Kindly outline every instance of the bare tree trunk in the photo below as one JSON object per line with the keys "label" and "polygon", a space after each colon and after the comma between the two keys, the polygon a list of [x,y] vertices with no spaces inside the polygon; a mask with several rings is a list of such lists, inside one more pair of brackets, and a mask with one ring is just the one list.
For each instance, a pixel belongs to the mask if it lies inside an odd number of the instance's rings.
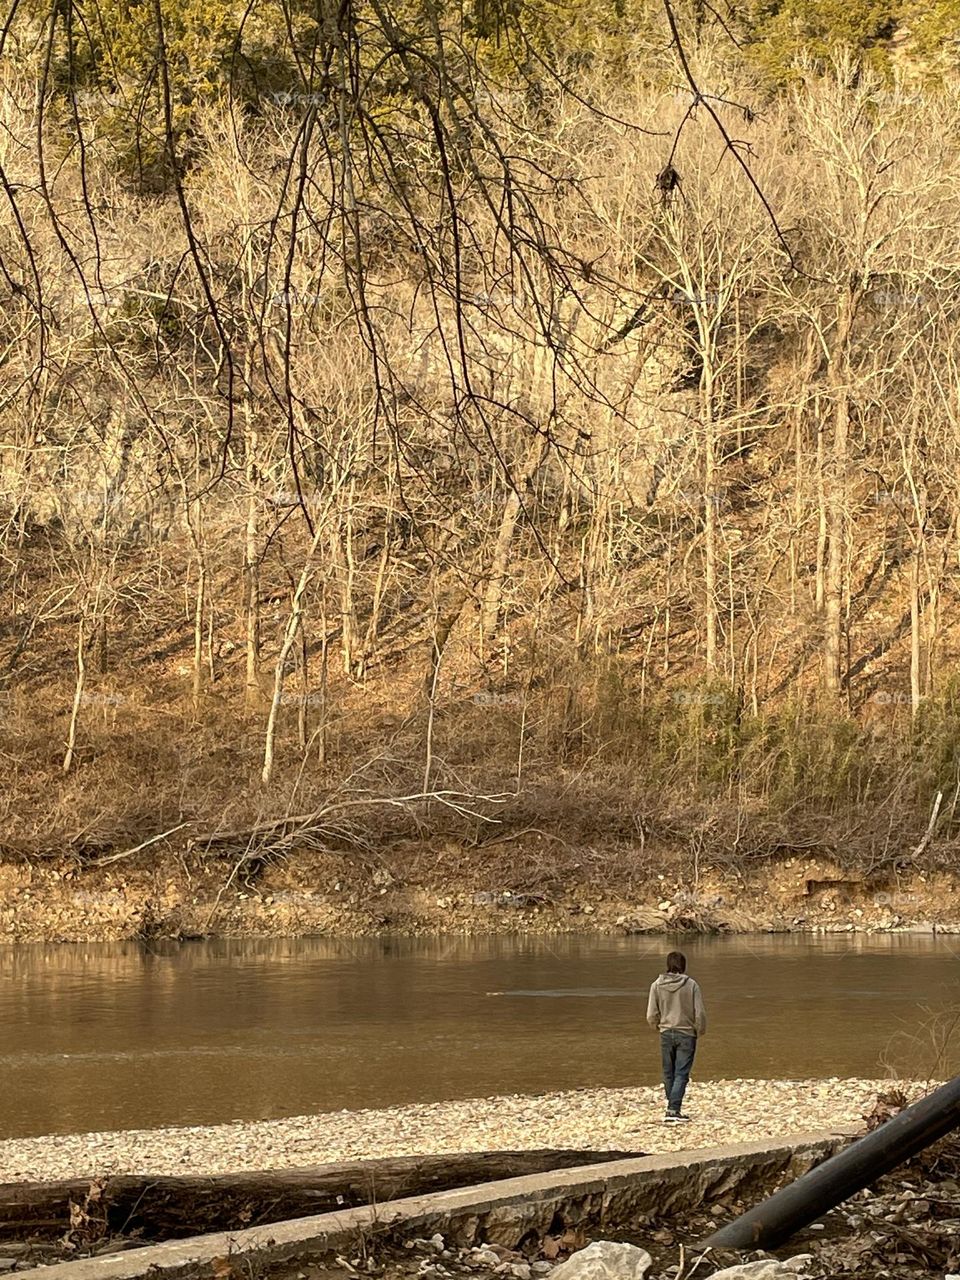
{"label": "bare tree trunk", "polygon": [[433,733],[435,718],[436,696],[443,653],[434,637],[434,650],[432,666],[432,676],[429,688],[427,692],[428,702],[428,712],[425,736],[424,769],[421,791],[425,794],[429,792],[433,763]]}
{"label": "bare tree trunk", "polygon": [[355,483],[352,479],[346,489],[346,501],[339,509],[339,513],[332,526],[330,548],[332,562],[335,568],[340,597],[341,637],[341,650],[344,672],[352,679],[358,677],[362,670],[361,641],[358,628],[354,593],[356,572],[353,543],[353,519],[352,510],[355,497]]}
{"label": "bare tree trunk", "polygon": [[663,648],[661,670],[663,676],[668,675],[670,670],[671,616],[671,601],[673,596],[674,539],[675,527],[672,519],[667,543],[665,579],[664,584],[664,613]]}
{"label": "bare tree trunk", "polygon": [[108,638],[107,619],[102,614],[96,621],[93,639],[92,648],[95,669],[98,674],[105,675],[108,670]]}
{"label": "bare tree trunk", "polygon": [[259,479],[256,461],[257,442],[256,433],[251,430],[248,434],[246,444],[246,480],[248,488],[243,567],[245,629],[245,702],[248,707],[254,706],[259,697],[260,642],[259,573]]}
{"label": "bare tree trunk", "polygon": [[461,588],[455,595],[449,608],[438,616],[431,640],[430,661],[424,680],[424,689],[428,696],[435,685],[437,665],[442,658],[449,637],[461,614],[469,594]]}
{"label": "bare tree trunk", "polygon": [[318,764],[322,767],[326,764],[327,758],[328,704],[328,663],[329,655],[328,632],[328,622],[326,600],[327,584],[324,580],[321,590],[320,605],[321,640],[320,705],[320,723],[318,729]]}
{"label": "bare tree trunk", "polygon": [[736,300],[733,304],[733,343],[735,343],[736,359],[735,392],[735,404],[737,415],[737,458],[744,450],[744,417],[741,412],[744,405],[745,371],[744,366],[744,340],[742,336],[740,309],[740,297],[738,293]]}
{"label": "bare tree trunk", "polygon": [[324,524],[318,521],[292,600],[291,608],[277,660],[274,675],[274,686],[265,734],[264,756],[261,777],[264,784],[268,784],[271,780],[274,764],[277,720],[282,700],[287,667],[302,622],[303,610],[303,597],[311,577],[317,549],[324,531]]}
{"label": "bare tree trunk", "polygon": [[197,581],[195,590],[193,626],[194,646],[192,680],[192,700],[195,712],[199,706],[204,663],[204,624],[207,600],[207,568],[203,536],[203,511],[200,499],[194,499],[192,504],[188,501],[186,505],[187,523],[197,561]]}
{"label": "bare tree trunk", "polygon": [[847,351],[852,325],[855,299],[848,289],[839,300],[835,339],[828,369],[828,383],[833,394],[833,438],[826,483],[827,559],[824,586],[824,684],[828,694],[839,695],[842,683],[842,656],[845,534],[847,514],[847,476],[850,412]]}
{"label": "bare tree trunk", "polygon": [[583,650],[586,638],[592,627],[594,653],[600,652],[601,647],[599,634],[600,618],[597,606],[605,557],[609,557],[609,550],[604,544],[604,539],[609,527],[608,498],[604,495],[598,497],[590,518],[588,529],[581,543],[580,582],[580,605],[576,627],[575,646],[578,653]]}
{"label": "bare tree trunk", "polygon": [[843,480],[846,465],[848,425],[849,421],[846,396],[843,392],[836,407],[835,429],[828,496],[827,560],[824,585],[825,604],[824,665],[824,678],[827,691],[834,695],[839,693],[842,680],[841,664],[842,630],[843,570],[846,486]]}
{"label": "bare tree trunk", "polygon": [[791,532],[789,562],[790,584],[790,613],[795,616],[797,612],[797,594],[799,575],[799,562],[803,507],[803,413],[801,409],[795,414],[794,427],[794,501],[793,505],[794,525]]}
{"label": "bare tree trunk", "polygon": [[592,588],[589,577],[587,563],[587,540],[585,535],[580,541],[579,571],[578,576],[580,589],[579,594],[579,602],[574,637],[574,648],[577,655],[581,653],[586,626],[588,620],[592,613],[592,600],[591,596]]}
{"label": "bare tree trunk", "polygon": [[375,654],[387,572],[389,566],[391,526],[389,520],[385,524],[383,544],[374,585],[370,617],[365,635],[360,663],[360,677],[365,676],[368,665]]}
{"label": "bare tree trunk", "polygon": [[436,696],[439,682],[441,664],[449,637],[461,614],[468,597],[466,590],[459,590],[448,610],[437,615],[431,638],[430,660],[424,683],[428,706],[428,713],[425,740],[425,753],[422,791],[428,792],[433,766],[433,732],[435,717]]}
{"label": "bare tree trunk", "polygon": [[[800,385],[796,404],[792,409],[794,428],[794,477],[793,526],[790,539],[790,601],[791,613],[796,615],[797,610],[804,523],[804,462],[805,426],[808,416],[809,388],[816,371],[820,356],[815,331],[807,334],[805,351],[800,371]],[[818,612],[822,610],[822,567],[825,544],[824,506],[821,499],[819,503],[819,523],[817,553],[816,586],[817,593],[816,606]],[[822,500],[822,432],[817,428],[817,455],[816,459],[818,494]],[[819,425],[819,413],[815,418]]]}
{"label": "bare tree trunk", "polygon": [[298,707],[298,745],[302,753],[306,751],[308,740],[308,717],[309,685],[308,646],[303,618],[301,618],[299,629],[299,639],[298,660],[301,692]]}
{"label": "bare tree trunk", "polygon": [[74,761],[78,723],[83,697],[86,671],[84,651],[85,645],[85,615],[81,613],[78,626],[76,653],[76,680],[66,749],[62,765],[62,771],[65,775],[70,773]]}
{"label": "bare tree trunk", "polygon": [[548,443],[539,439],[532,447],[516,480],[515,487],[509,492],[504,507],[487,575],[487,583],[483,596],[480,615],[480,624],[482,644],[496,633],[502,606],[504,584],[507,572],[510,550],[515,530],[521,511],[521,494],[526,493],[547,455]]}
{"label": "bare tree trunk", "polygon": [[919,530],[911,557],[909,581],[910,599],[910,668],[911,712],[914,717],[918,713],[922,696],[921,679],[921,629],[920,606],[920,568],[921,546]]}
{"label": "bare tree trunk", "polygon": [[732,549],[727,551],[728,613],[728,626],[729,630],[726,647],[727,657],[727,677],[733,686],[739,678],[737,667],[736,638],[736,612],[735,581]]}
{"label": "bare tree trunk", "polygon": [[825,472],[826,467],[824,442],[825,428],[822,412],[822,406],[818,398],[816,405],[816,480],[818,511],[818,525],[815,574],[815,607],[818,615],[823,615],[825,604],[825,573],[828,523]]}
{"label": "bare tree trunk", "polygon": [[704,479],[703,502],[704,509],[705,581],[705,664],[708,675],[715,675],[717,667],[717,531],[716,454],[715,424],[713,420],[713,389],[708,356],[705,362],[701,401],[705,434],[704,447]]}
{"label": "bare tree trunk", "polygon": [[192,699],[195,709],[199,706],[202,683],[204,637],[204,621],[206,602],[206,565],[201,557],[198,566],[198,578],[196,588],[194,612],[194,647],[192,693]]}
{"label": "bare tree trunk", "polygon": [[945,539],[942,549],[939,568],[935,574],[928,571],[928,584],[927,603],[924,612],[925,624],[924,649],[925,657],[923,687],[925,696],[932,696],[935,688],[935,655],[939,637],[940,595],[949,560],[949,540]]}
{"label": "bare tree trunk", "polygon": [[208,610],[206,634],[206,650],[208,674],[211,686],[215,683],[216,675],[216,670],[214,648],[215,618],[215,595],[211,593],[208,603]]}

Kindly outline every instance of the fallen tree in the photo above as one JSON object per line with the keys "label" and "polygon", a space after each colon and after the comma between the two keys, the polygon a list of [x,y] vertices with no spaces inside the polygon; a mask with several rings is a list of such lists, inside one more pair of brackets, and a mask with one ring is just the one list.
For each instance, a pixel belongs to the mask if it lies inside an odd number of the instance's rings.
{"label": "fallen tree", "polygon": [[232,1230],[410,1196],[416,1196],[485,1182],[640,1156],[642,1152],[539,1149],[387,1158],[296,1169],[249,1172],[212,1176],[169,1176],[123,1175],[106,1179],[0,1184],[0,1241],[73,1233],[86,1241],[112,1235],[136,1236],[146,1241]]}

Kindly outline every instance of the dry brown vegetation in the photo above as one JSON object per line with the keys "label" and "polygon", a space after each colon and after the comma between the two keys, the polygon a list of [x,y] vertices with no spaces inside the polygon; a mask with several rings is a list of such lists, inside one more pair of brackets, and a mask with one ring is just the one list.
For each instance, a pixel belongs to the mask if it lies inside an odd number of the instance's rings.
{"label": "dry brown vegetation", "polygon": [[[48,103],[41,122],[31,82],[9,74],[0,97],[3,212],[0,401],[2,794],[0,833],[7,855],[111,856],[139,845],[241,856],[459,835],[459,846],[530,827],[562,835],[557,852],[608,840],[731,860],[814,848],[865,867],[952,857],[960,792],[960,691],[954,678],[960,541],[960,108],[952,85],[922,91],[882,84],[842,63],[748,112],[749,84],[711,103],[739,147],[732,153],[703,105],[648,84],[559,87],[539,101],[492,87],[464,113],[462,84],[337,125],[326,104],[287,102],[256,118],[213,104],[198,110],[179,178],[158,194],[117,175],[110,135]],[[703,86],[730,74],[701,51],[695,70]]]}

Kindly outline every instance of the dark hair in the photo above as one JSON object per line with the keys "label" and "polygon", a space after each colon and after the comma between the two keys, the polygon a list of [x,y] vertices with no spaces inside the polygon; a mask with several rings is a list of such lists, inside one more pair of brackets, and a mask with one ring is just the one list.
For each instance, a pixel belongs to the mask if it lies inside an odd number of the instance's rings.
{"label": "dark hair", "polygon": [[678,951],[671,951],[667,956],[667,972],[681,974],[685,973],[686,967],[686,958],[684,954]]}

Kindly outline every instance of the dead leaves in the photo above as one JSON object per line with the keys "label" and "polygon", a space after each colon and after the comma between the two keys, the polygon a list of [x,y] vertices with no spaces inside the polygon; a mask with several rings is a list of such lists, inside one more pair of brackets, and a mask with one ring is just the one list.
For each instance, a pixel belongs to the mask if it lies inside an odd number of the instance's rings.
{"label": "dead leaves", "polygon": [[863,1117],[868,1131],[873,1131],[902,1111],[909,1104],[909,1100],[905,1092],[897,1087],[878,1094],[873,1104]]}
{"label": "dead leaves", "polygon": [[546,1235],[543,1239],[541,1245],[541,1254],[545,1260],[554,1261],[560,1256],[561,1252],[572,1253],[584,1247],[587,1242],[587,1235],[579,1228],[568,1228],[560,1235]]}
{"label": "dead leaves", "polygon": [[64,1248],[72,1251],[83,1248],[87,1248],[106,1237],[109,1231],[108,1210],[105,1196],[106,1182],[93,1180],[81,1204],[71,1200],[69,1206],[70,1226],[62,1241]]}

